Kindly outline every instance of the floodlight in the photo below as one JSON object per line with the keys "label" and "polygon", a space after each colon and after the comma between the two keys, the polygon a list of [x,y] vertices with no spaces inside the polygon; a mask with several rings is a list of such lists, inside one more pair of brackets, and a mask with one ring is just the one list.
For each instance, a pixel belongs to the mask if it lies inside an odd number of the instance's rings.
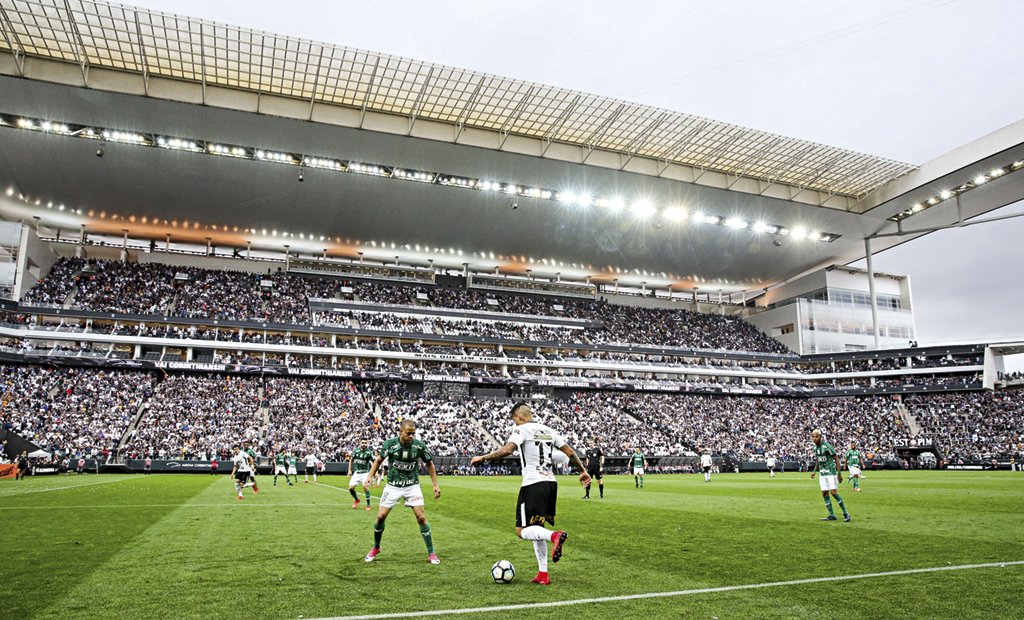
{"label": "floodlight", "polygon": [[726,219],[724,223],[726,227],[739,230],[747,228],[748,224],[746,221],[740,218],[733,217],[733,218]]}
{"label": "floodlight", "polygon": [[790,236],[797,239],[802,239],[806,238],[807,234],[807,230],[802,227],[796,227],[790,232]]}

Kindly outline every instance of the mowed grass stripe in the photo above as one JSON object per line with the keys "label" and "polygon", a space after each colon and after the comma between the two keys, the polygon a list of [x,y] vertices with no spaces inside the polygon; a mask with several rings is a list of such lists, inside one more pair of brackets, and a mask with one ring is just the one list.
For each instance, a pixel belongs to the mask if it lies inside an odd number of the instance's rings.
{"label": "mowed grass stripe", "polygon": [[[762,475],[720,475],[708,486],[700,476],[651,476],[644,491],[633,489],[632,478],[608,477],[605,500],[581,500],[582,491],[571,477],[560,483],[559,524],[573,532],[562,563],[550,567],[554,585],[544,589],[528,583],[536,567],[531,545],[514,537],[513,524],[518,478],[441,477],[442,499],[434,501],[425,477],[426,508],[442,566],[429,566],[418,528],[408,509],[397,506],[389,519],[379,560],[367,565],[361,559],[371,545],[374,511],[352,510],[346,477],[328,476],[319,484],[271,485],[271,476],[260,476],[261,493],[236,501],[230,479],[195,475],[138,477],[146,483],[93,487],[84,505],[99,505],[94,492],[113,505],[175,504],[161,495],[161,487],[183,486],[179,505],[166,513],[84,579],[52,584],[67,595],[46,610],[45,617],[142,617],[205,618],[244,611],[251,618],[314,617],[444,609],[671,591],[950,564],[965,564],[1024,557],[1024,522],[985,510],[993,495],[1020,513],[1024,503],[1018,477],[946,473],[946,484],[923,494],[909,493],[901,506],[899,487],[922,471],[872,477],[877,490],[846,494],[856,520],[850,524],[817,521],[825,511],[815,482],[807,477],[780,486]],[[850,584],[825,584],[778,599],[764,593],[721,593],[711,607],[689,598],[683,609],[728,609],[727,617],[819,617],[825,608],[821,593],[862,592],[864,602],[841,596],[846,613],[875,614],[898,595],[925,596],[912,582],[895,579],[866,589]],[[921,607],[951,618],[950,609],[1011,609],[1020,585],[1000,574],[974,591],[966,584],[981,577],[948,580],[961,598],[955,602],[919,601]],[[511,559],[520,573],[514,583],[501,587],[490,582],[488,568],[497,559]],[[53,529],[40,531],[35,544],[46,546],[62,525],[60,510],[24,513],[32,520],[49,521]],[[575,617],[636,617],[619,603],[572,610]],[[651,617],[678,617],[680,603],[663,601],[634,608]],[[19,506],[53,506],[68,493],[41,493],[16,499]],[[105,511],[85,508],[76,518],[99,519]],[[148,515],[141,510],[109,510],[109,515]],[[776,602],[762,608],[763,598]]]}
{"label": "mowed grass stripe", "polygon": [[29,477],[23,480],[17,480],[5,479],[0,487],[0,497],[14,497],[25,494],[71,490],[79,488],[118,482],[134,479],[138,477],[133,475],[104,475],[100,479],[96,475],[84,476],[72,476]]}
{"label": "mowed grass stripe", "polygon": [[[78,484],[76,488],[56,493],[23,494],[3,499],[6,507],[13,502],[17,506],[34,506],[44,509],[41,514],[13,516],[0,530],[0,546],[6,556],[0,564],[0,612],[4,617],[19,618],[33,617],[66,596],[78,583],[88,580],[95,571],[100,571],[107,560],[196,492],[197,488],[184,487],[164,481],[153,484],[155,479],[137,475],[111,480],[122,484]],[[152,488],[151,495],[159,499],[160,506],[143,506],[131,511],[77,511],[63,506],[62,501],[79,502],[87,498],[91,503],[116,505],[123,501],[134,501],[146,488]],[[43,482],[31,478],[27,483]]]}

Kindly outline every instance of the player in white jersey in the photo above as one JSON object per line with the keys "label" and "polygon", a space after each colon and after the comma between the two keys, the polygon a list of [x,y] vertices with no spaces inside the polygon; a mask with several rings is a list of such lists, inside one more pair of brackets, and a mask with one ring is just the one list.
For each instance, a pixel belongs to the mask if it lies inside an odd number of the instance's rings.
{"label": "player in white jersey", "polygon": [[[235,454],[232,460],[233,464],[232,477],[235,481],[235,486],[238,500],[243,500],[242,490],[248,481],[253,471],[253,462],[252,457],[239,446],[235,446]],[[258,493],[257,487],[254,487],[254,493]]]}
{"label": "player in white jersey", "polygon": [[312,472],[314,485],[317,483],[317,467],[318,459],[310,450],[305,457],[305,483],[309,483],[309,476]]}
{"label": "player in white jersey", "polygon": [[554,448],[569,458],[571,464],[577,468],[581,485],[586,486],[591,480],[578,456],[559,433],[547,426],[534,422],[531,408],[523,400],[512,405],[511,414],[515,426],[504,446],[485,455],[473,457],[470,464],[475,466],[483,462],[508,457],[518,450],[523,478],[517,501],[515,531],[521,539],[532,541],[538,565],[538,574],[531,582],[543,585],[550,584],[547,562],[548,540],[554,544],[551,561],[559,562],[568,533],[562,530],[552,531],[544,527],[544,522],[554,525],[556,512],[557,482],[552,470]]}
{"label": "player in white jersey", "polygon": [[711,455],[708,450],[704,450],[700,460],[701,466],[704,473],[704,477],[706,482],[711,482],[711,472],[713,463]]}
{"label": "player in white jersey", "polygon": [[774,479],[775,475],[776,459],[772,456],[768,456],[766,460],[766,464],[770,472],[770,477]]}

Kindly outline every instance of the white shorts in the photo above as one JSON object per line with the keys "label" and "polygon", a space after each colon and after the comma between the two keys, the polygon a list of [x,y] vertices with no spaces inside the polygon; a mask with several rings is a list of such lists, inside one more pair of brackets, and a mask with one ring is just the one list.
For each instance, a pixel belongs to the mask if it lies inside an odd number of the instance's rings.
{"label": "white shorts", "polygon": [[637,467],[639,468],[634,468],[634,475],[637,476],[643,476],[644,474],[644,468],[642,467]]}
{"label": "white shorts", "polygon": [[281,465],[275,465],[274,475],[287,475],[287,471],[285,467]]}
{"label": "white shorts", "polygon": [[837,490],[838,487],[837,482],[837,476],[833,475],[823,475],[819,474],[818,477],[820,490],[824,492],[825,491]]}
{"label": "white shorts", "polygon": [[297,475],[296,467],[291,465],[289,465],[287,472],[288,475]]}
{"label": "white shorts", "polygon": [[368,478],[368,472],[363,472],[361,473],[354,473],[350,478],[348,486],[349,488],[358,487],[362,487]]}
{"label": "white shorts", "polygon": [[856,466],[850,466],[849,469],[849,473],[850,477],[859,476],[857,477],[861,476],[861,468]]}
{"label": "white shorts", "polygon": [[381,507],[390,508],[394,507],[400,499],[403,499],[405,507],[424,506],[424,499],[422,490],[419,484],[403,487],[397,487],[387,484],[384,488],[382,492],[379,504]]}

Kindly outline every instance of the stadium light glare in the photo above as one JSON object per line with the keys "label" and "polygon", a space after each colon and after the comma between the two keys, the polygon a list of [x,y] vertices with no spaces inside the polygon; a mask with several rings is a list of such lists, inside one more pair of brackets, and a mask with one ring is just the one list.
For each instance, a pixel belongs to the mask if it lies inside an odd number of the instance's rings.
{"label": "stadium light glare", "polygon": [[802,227],[796,227],[790,232],[790,236],[796,239],[805,239],[807,236],[807,230]]}
{"label": "stadium light glare", "polygon": [[988,179],[985,175],[979,175],[973,179],[973,182],[975,186],[979,185],[984,184]]}
{"label": "stadium light glare", "polygon": [[1005,171],[1001,168],[997,168],[992,170],[989,174],[990,177],[995,178],[1003,175]]}
{"label": "stadium light glare", "polygon": [[631,211],[638,217],[645,218],[655,214],[658,211],[652,202],[646,200],[642,200],[634,203],[631,207]]}
{"label": "stadium light glare", "polygon": [[581,194],[577,197],[576,204],[582,207],[588,207],[592,205],[594,201],[592,196],[584,193],[585,194]]}
{"label": "stadium light glare", "polygon": [[759,233],[768,232],[770,228],[767,224],[762,221],[757,221],[751,227],[753,231]]}
{"label": "stadium light glare", "polygon": [[723,220],[719,216],[711,215],[703,215],[703,223],[715,225],[719,224]]}
{"label": "stadium light glare", "polygon": [[9,187],[6,192],[6,195],[9,196],[13,196],[14,192],[14,188],[13,187]]}
{"label": "stadium light glare", "polygon": [[702,212],[694,212],[691,218],[694,223],[703,224],[705,216]]}
{"label": "stadium light glare", "polygon": [[724,225],[729,228],[733,229],[740,230],[744,229],[748,227],[748,223],[744,220],[740,218],[732,217],[725,220]]}
{"label": "stadium light glare", "polygon": [[684,221],[687,216],[687,212],[684,207],[675,206],[665,208],[663,214],[666,219],[676,222]]}
{"label": "stadium light glare", "polygon": [[949,190],[942,190],[939,195],[940,199],[945,200],[950,198],[954,194]]}

